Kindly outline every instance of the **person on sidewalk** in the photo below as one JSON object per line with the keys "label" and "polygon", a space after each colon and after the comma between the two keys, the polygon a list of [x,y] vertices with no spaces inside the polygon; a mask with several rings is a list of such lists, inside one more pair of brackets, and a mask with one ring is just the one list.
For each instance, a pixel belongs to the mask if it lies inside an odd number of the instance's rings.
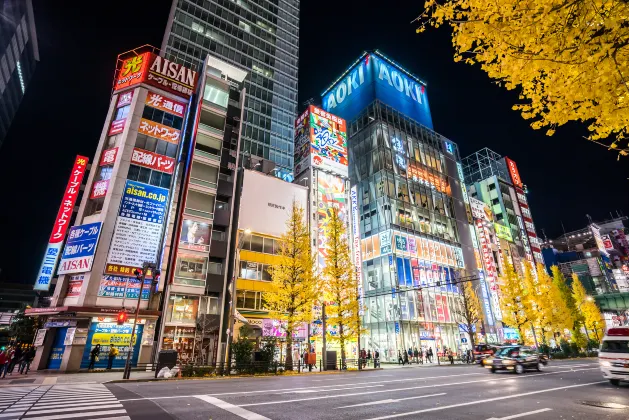
{"label": "person on sidewalk", "polygon": [[118,355],[119,353],[118,349],[114,346],[110,344],[110,347],[108,355],[108,361],[107,370],[111,370],[112,368],[113,362]]}
{"label": "person on sidewalk", "polygon": [[449,349],[448,352],[448,358],[451,364],[454,364],[454,357],[452,349]]}
{"label": "person on sidewalk", "polygon": [[378,368],[380,365],[380,360],[379,362],[380,355],[377,349],[376,351],[375,349],[374,354],[374,368]]}
{"label": "person on sidewalk", "polygon": [[18,373],[27,375],[30,368],[30,366],[36,354],[36,350],[35,347],[31,346],[24,354],[18,370]]}
{"label": "person on sidewalk", "polygon": [[98,344],[91,350],[90,355],[90,362],[88,368],[88,370],[93,370],[95,366],[95,362],[96,362],[100,353],[101,348],[100,344]]}
{"label": "person on sidewalk", "polygon": [[404,365],[404,360],[403,358],[400,350],[398,350],[398,364],[400,364]]}
{"label": "person on sidewalk", "polygon": [[0,378],[4,378],[6,376],[6,372],[8,368],[9,360],[9,349],[6,349],[0,352]]}
{"label": "person on sidewalk", "polygon": [[433,353],[432,347],[431,346],[428,350],[427,354],[429,362],[430,363],[432,363]]}
{"label": "person on sidewalk", "polygon": [[403,365],[408,364],[410,364],[408,354],[406,351],[404,354]]}
{"label": "person on sidewalk", "polygon": [[419,364],[419,353],[417,347],[415,347],[413,351],[413,353],[414,359],[417,364]]}
{"label": "person on sidewalk", "polygon": [[19,368],[19,363],[21,363],[23,355],[23,351],[20,345],[18,343],[14,348],[12,353],[10,363],[9,361],[8,371],[9,375],[12,375],[14,369],[17,364]]}
{"label": "person on sidewalk", "polygon": [[371,350],[368,350],[367,353],[367,364],[368,366],[371,362],[372,357]]}
{"label": "person on sidewalk", "polygon": [[407,352],[409,363],[410,364],[412,364],[413,357],[413,353],[412,348],[409,347],[408,351]]}

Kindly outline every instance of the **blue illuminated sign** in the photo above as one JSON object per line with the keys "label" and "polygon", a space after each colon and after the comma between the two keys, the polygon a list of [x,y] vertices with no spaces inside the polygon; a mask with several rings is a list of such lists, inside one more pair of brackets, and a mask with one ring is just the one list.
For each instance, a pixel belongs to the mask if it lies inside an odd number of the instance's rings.
{"label": "blue illuminated sign", "polygon": [[433,128],[432,120],[424,85],[412,77],[405,71],[391,62],[385,57],[379,53],[373,53],[365,56],[350,69],[347,74],[323,94],[323,109],[347,120],[351,120],[375,99],[379,100],[427,127]]}

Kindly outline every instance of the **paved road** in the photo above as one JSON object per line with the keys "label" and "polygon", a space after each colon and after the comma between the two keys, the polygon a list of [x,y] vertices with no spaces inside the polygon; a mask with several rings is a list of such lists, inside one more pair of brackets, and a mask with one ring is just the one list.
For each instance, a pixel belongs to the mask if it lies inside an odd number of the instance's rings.
{"label": "paved road", "polygon": [[[358,419],[363,420],[390,419],[528,419],[629,419],[629,383],[617,388],[602,379],[595,361],[555,361],[542,373],[530,372],[520,375],[509,373],[492,374],[476,366],[432,367],[415,367],[340,374],[282,377],[266,377],[218,380],[202,380],[96,385],[68,385],[34,388],[35,396],[5,395],[6,388],[0,390],[0,404],[6,404],[9,398],[22,411],[0,412],[0,419],[21,418],[29,420],[98,419],[107,418],[141,420],[171,419],[236,420]],[[616,408],[602,408],[595,404],[614,403]],[[54,399],[65,398],[67,402],[65,407]]]}

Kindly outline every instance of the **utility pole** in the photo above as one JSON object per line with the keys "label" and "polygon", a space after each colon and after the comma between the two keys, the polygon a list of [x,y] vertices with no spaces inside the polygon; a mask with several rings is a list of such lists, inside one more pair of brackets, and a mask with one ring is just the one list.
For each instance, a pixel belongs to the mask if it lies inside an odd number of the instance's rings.
{"label": "utility pole", "polygon": [[123,379],[129,379],[131,366],[130,367],[131,358],[134,347],[134,341],[136,329],[140,308],[141,301],[147,270],[150,270],[153,278],[157,278],[158,272],[154,263],[145,262],[143,264],[141,276],[137,269],[135,272],[136,278],[140,280],[140,288],[135,312],[134,321],[131,334],[125,367],[123,375]]}
{"label": "utility pole", "polygon": [[325,302],[322,302],[322,354],[323,366],[323,370],[327,370],[327,366],[326,335],[326,313],[325,309],[326,305]]}

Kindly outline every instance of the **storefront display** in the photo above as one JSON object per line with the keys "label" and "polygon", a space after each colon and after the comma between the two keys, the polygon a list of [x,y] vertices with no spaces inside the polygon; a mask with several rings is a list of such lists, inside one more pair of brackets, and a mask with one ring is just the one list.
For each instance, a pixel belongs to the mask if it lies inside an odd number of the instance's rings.
{"label": "storefront display", "polygon": [[170,296],[167,308],[166,315],[166,323],[196,324],[197,313],[199,302],[199,296],[187,296],[174,294]]}
{"label": "storefront display", "polygon": [[192,360],[193,356],[196,327],[165,326],[164,331],[162,349],[167,350],[176,350],[178,353],[178,358],[180,362],[185,363]]}
{"label": "storefront display", "polygon": [[145,320],[141,319],[136,327],[134,340],[131,345],[131,335],[133,327],[133,322],[128,322],[122,325],[118,325],[113,318],[94,318],[91,322],[87,336],[87,340],[81,361],[81,369],[88,368],[90,361],[90,354],[92,350],[96,345],[100,344],[100,352],[98,356],[99,360],[95,365],[96,368],[106,368],[108,360],[108,354],[111,346],[118,348],[118,353],[113,362],[112,368],[124,368],[129,350],[132,344],[133,350],[131,360],[131,366],[136,366],[139,355],[142,339]]}

